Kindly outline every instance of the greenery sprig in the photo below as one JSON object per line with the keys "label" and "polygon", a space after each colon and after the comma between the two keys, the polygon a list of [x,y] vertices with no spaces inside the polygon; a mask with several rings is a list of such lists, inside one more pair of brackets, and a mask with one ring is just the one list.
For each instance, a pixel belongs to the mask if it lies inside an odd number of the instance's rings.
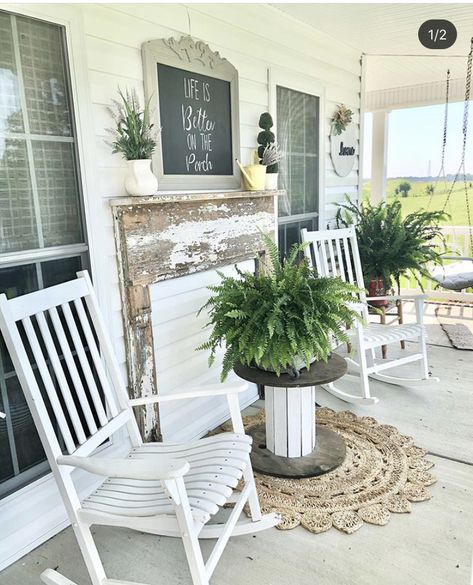
{"label": "greenery sprig", "polygon": [[373,277],[382,277],[387,289],[395,282],[399,292],[400,286],[400,279],[403,275],[412,274],[423,291],[423,286],[417,274],[428,277],[429,273],[427,269],[428,263],[442,265],[442,259],[439,243],[444,241],[439,223],[449,217],[445,212],[420,210],[409,214],[403,219],[401,202],[397,199],[389,203],[384,201],[375,205],[366,200],[360,203],[352,202],[346,195],[346,203],[338,204],[337,223],[339,227],[355,226],[365,284]]}
{"label": "greenery sprig", "polygon": [[221,281],[219,285],[209,287],[213,294],[200,311],[207,309],[212,330],[208,341],[196,349],[201,350],[210,350],[209,367],[214,361],[218,348],[225,345],[221,378],[223,382],[236,362],[273,371],[280,375],[281,371],[297,369],[302,361],[308,367],[314,357],[318,360],[327,360],[332,350],[332,340],[347,341],[346,324],[360,317],[350,304],[360,290],[338,278],[319,278],[305,259],[299,260],[306,246],[302,244],[293,246],[287,259],[281,263],[277,246],[268,235],[263,235],[272,269],[270,273],[255,274],[237,269],[237,277],[226,276],[220,272]]}
{"label": "greenery sprig", "polygon": [[117,90],[122,101],[112,100],[114,108],[107,108],[115,123],[117,128],[110,128],[106,130],[115,139],[110,144],[113,149],[113,153],[121,153],[126,160],[150,159],[155,149],[157,137],[160,131],[154,127],[150,120],[149,99],[145,104],[142,110],[135,90],[126,90],[125,94],[119,89]]}

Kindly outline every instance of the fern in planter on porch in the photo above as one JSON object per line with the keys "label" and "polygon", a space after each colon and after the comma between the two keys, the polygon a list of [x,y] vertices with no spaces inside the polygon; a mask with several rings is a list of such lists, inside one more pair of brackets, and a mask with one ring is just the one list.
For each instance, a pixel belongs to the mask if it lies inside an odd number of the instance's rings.
{"label": "fern in planter on porch", "polygon": [[420,209],[403,216],[401,202],[397,199],[390,202],[383,201],[375,205],[366,200],[359,204],[346,196],[345,203],[338,204],[336,219],[338,227],[355,226],[365,284],[374,279],[382,279],[385,289],[390,289],[395,283],[399,293],[401,277],[412,274],[423,291],[423,285],[418,275],[429,278],[428,264],[442,265],[441,249],[446,245],[439,225],[449,217],[444,211]]}
{"label": "fern in planter on porch", "polygon": [[225,343],[225,350],[221,378],[223,382],[236,362],[275,372],[279,375],[284,371],[293,372],[315,360],[327,360],[332,350],[333,338],[341,342],[347,341],[343,326],[360,316],[349,304],[354,298],[357,288],[339,279],[318,277],[305,259],[299,260],[306,244],[295,244],[284,264],[280,261],[277,246],[268,235],[263,235],[264,240],[271,263],[272,272],[256,274],[241,271],[237,268],[238,277],[231,277],[218,273],[222,280],[219,285],[208,287],[214,294],[200,310],[208,310],[212,330],[209,340],[196,349],[201,350],[210,350],[209,367],[214,361],[217,349]]}

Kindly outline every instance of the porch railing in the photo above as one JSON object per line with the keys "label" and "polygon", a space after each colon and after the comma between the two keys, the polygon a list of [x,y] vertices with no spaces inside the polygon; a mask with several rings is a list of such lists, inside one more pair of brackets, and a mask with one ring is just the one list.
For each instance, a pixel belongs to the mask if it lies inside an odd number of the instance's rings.
{"label": "porch railing", "polygon": [[[449,226],[442,228],[442,232],[445,237],[446,246],[442,246],[442,251],[448,255],[457,256],[472,257],[473,252],[470,245],[470,228],[467,226]],[[438,287],[435,281],[423,277],[419,277],[425,292],[429,297],[433,299],[468,302],[473,302],[473,288],[465,289],[461,291],[452,291]],[[417,292],[421,292],[421,289],[414,277],[408,278],[401,279],[401,292],[408,293]],[[445,260],[445,265],[454,262],[458,262],[458,260]]]}

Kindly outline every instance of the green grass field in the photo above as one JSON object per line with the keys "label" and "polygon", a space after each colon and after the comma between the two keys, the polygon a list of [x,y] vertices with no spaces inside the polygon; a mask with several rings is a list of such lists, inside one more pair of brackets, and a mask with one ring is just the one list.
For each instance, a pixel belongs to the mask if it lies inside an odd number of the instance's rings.
{"label": "green grass field", "polygon": [[[431,198],[426,194],[426,188],[429,182],[416,182],[405,179],[399,178],[397,179],[388,179],[387,193],[388,201],[396,197],[401,201],[403,212],[406,215],[421,208],[425,209],[428,207],[430,198],[430,210],[442,210],[446,199],[446,194],[440,181],[436,187],[437,193]],[[444,225],[450,225],[465,226],[469,225],[464,187],[463,182],[459,182],[455,186],[445,211],[451,215],[451,218],[443,222]],[[402,197],[395,194],[396,187],[403,181],[409,182],[412,188],[407,197]],[[469,199],[472,217],[473,215],[473,184],[468,183],[469,187]],[[370,180],[363,183],[363,195],[370,196]],[[448,183],[448,190],[452,184]]]}

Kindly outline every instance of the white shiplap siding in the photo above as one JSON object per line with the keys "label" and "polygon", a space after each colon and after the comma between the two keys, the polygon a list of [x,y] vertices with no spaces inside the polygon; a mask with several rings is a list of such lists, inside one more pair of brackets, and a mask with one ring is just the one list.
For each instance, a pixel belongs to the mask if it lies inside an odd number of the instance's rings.
{"label": "white shiplap siding", "polygon": [[[158,383],[162,394],[169,394],[176,390],[183,389],[187,386],[205,383],[218,383],[220,375],[221,353],[217,358],[215,363],[209,370],[208,363],[209,351],[195,351],[208,338],[207,313],[203,312],[197,317],[197,312],[209,298],[210,292],[207,287],[218,283],[220,278],[214,269],[155,284],[150,289],[152,303],[153,329]],[[163,439],[168,441],[187,440],[206,433],[228,417],[227,401],[224,397],[217,399],[206,397],[183,402],[179,401],[163,404],[160,410]],[[256,386],[251,385],[248,391],[240,394],[240,403],[244,408],[257,398]],[[254,271],[255,263],[252,260],[238,264],[241,270]],[[222,269],[225,275],[236,275],[234,268],[230,266]]]}

